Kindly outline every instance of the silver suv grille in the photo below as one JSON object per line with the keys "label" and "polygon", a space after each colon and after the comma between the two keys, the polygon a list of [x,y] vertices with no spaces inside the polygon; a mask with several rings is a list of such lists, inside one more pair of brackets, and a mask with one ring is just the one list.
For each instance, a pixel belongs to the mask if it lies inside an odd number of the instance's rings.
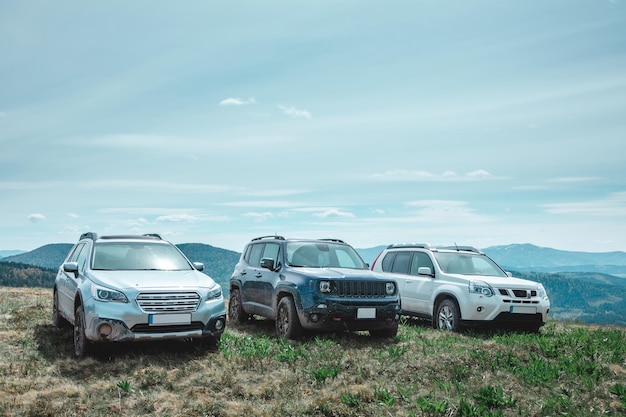
{"label": "silver suv grille", "polygon": [[386,282],[360,281],[346,281],[342,280],[335,282],[337,295],[341,297],[370,298],[386,297]]}
{"label": "silver suv grille", "polygon": [[198,307],[202,298],[197,292],[143,292],[138,294],[136,301],[144,313],[175,312],[194,312]]}

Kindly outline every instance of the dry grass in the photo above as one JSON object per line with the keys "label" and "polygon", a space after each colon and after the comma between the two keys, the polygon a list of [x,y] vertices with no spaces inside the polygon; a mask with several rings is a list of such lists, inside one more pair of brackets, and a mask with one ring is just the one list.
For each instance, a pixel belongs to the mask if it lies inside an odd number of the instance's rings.
{"label": "dry grass", "polygon": [[404,322],[395,340],[378,340],[361,333],[322,335],[291,344],[273,338],[273,323],[262,319],[239,327],[229,326],[218,348],[207,351],[190,342],[175,341],[107,346],[90,359],[78,361],[73,358],[71,329],[56,329],[51,323],[51,289],[19,289],[0,287],[0,416],[143,416],[461,416],[545,416],[564,415],[587,416],[623,416],[626,412],[626,330],[621,328],[595,327],[552,322],[537,335],[502,332],[469,332],[453,334],[431,330],[424,322]]}

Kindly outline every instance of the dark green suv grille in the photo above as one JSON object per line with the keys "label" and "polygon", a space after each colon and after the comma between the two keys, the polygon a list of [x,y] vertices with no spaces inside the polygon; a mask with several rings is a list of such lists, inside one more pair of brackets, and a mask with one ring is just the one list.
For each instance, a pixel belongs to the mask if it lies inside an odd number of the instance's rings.
{"label": "dark green suv grille", "polygon": [[385,297],[389,296],[386,292],[386,282],[362,281],[346,281],[343,280],[335,282],[336,290],[338,296],[343,297],[365,298],[372,297]]}

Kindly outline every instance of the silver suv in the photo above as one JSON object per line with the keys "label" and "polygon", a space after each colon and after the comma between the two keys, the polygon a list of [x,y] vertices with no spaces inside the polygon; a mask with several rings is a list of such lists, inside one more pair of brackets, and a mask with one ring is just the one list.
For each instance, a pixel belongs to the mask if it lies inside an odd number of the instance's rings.
{"label": "silver suv", "polygon": [[371,266],[372,271],[385,273],[396,280],[399,286],[403,314],[432,320],[433,327],[446,330],[458,331],[462,325],[489,324],[512,325],[516,327],[535,332],[545,324],[550,307],[549,299],[542,284],[536,282],[512,277],[511,273],[504,271],[496,262],[474,247],[433,247],[428,244],[400,244],[389,246],[380,253]]}
{"label": "silver suv", "polygon": [[53,323],[60,328],[66,321],[73,325],[75,355],[80,358],[88,354],[93,343],[190,338],[214,342],[220,339],[226,323],[225,305],[221,286],[203,272],[203,263],[191,263],[176,246],[155,234],[136,236],[98,236],[94,233],[84,233],[72,248],[57,273],[53,293]]}

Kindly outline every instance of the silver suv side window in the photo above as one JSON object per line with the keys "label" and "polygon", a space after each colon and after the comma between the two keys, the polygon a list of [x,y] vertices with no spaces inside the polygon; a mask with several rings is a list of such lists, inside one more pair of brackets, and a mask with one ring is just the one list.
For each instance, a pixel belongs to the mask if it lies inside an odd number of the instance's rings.
{"label": "silver suv side window", "polygon": [[79,271],[84,271],[88,257],[90,251],[88,249],[88,245],[83,245],[77,258],[76,261],[78,263],[78,267]]}

